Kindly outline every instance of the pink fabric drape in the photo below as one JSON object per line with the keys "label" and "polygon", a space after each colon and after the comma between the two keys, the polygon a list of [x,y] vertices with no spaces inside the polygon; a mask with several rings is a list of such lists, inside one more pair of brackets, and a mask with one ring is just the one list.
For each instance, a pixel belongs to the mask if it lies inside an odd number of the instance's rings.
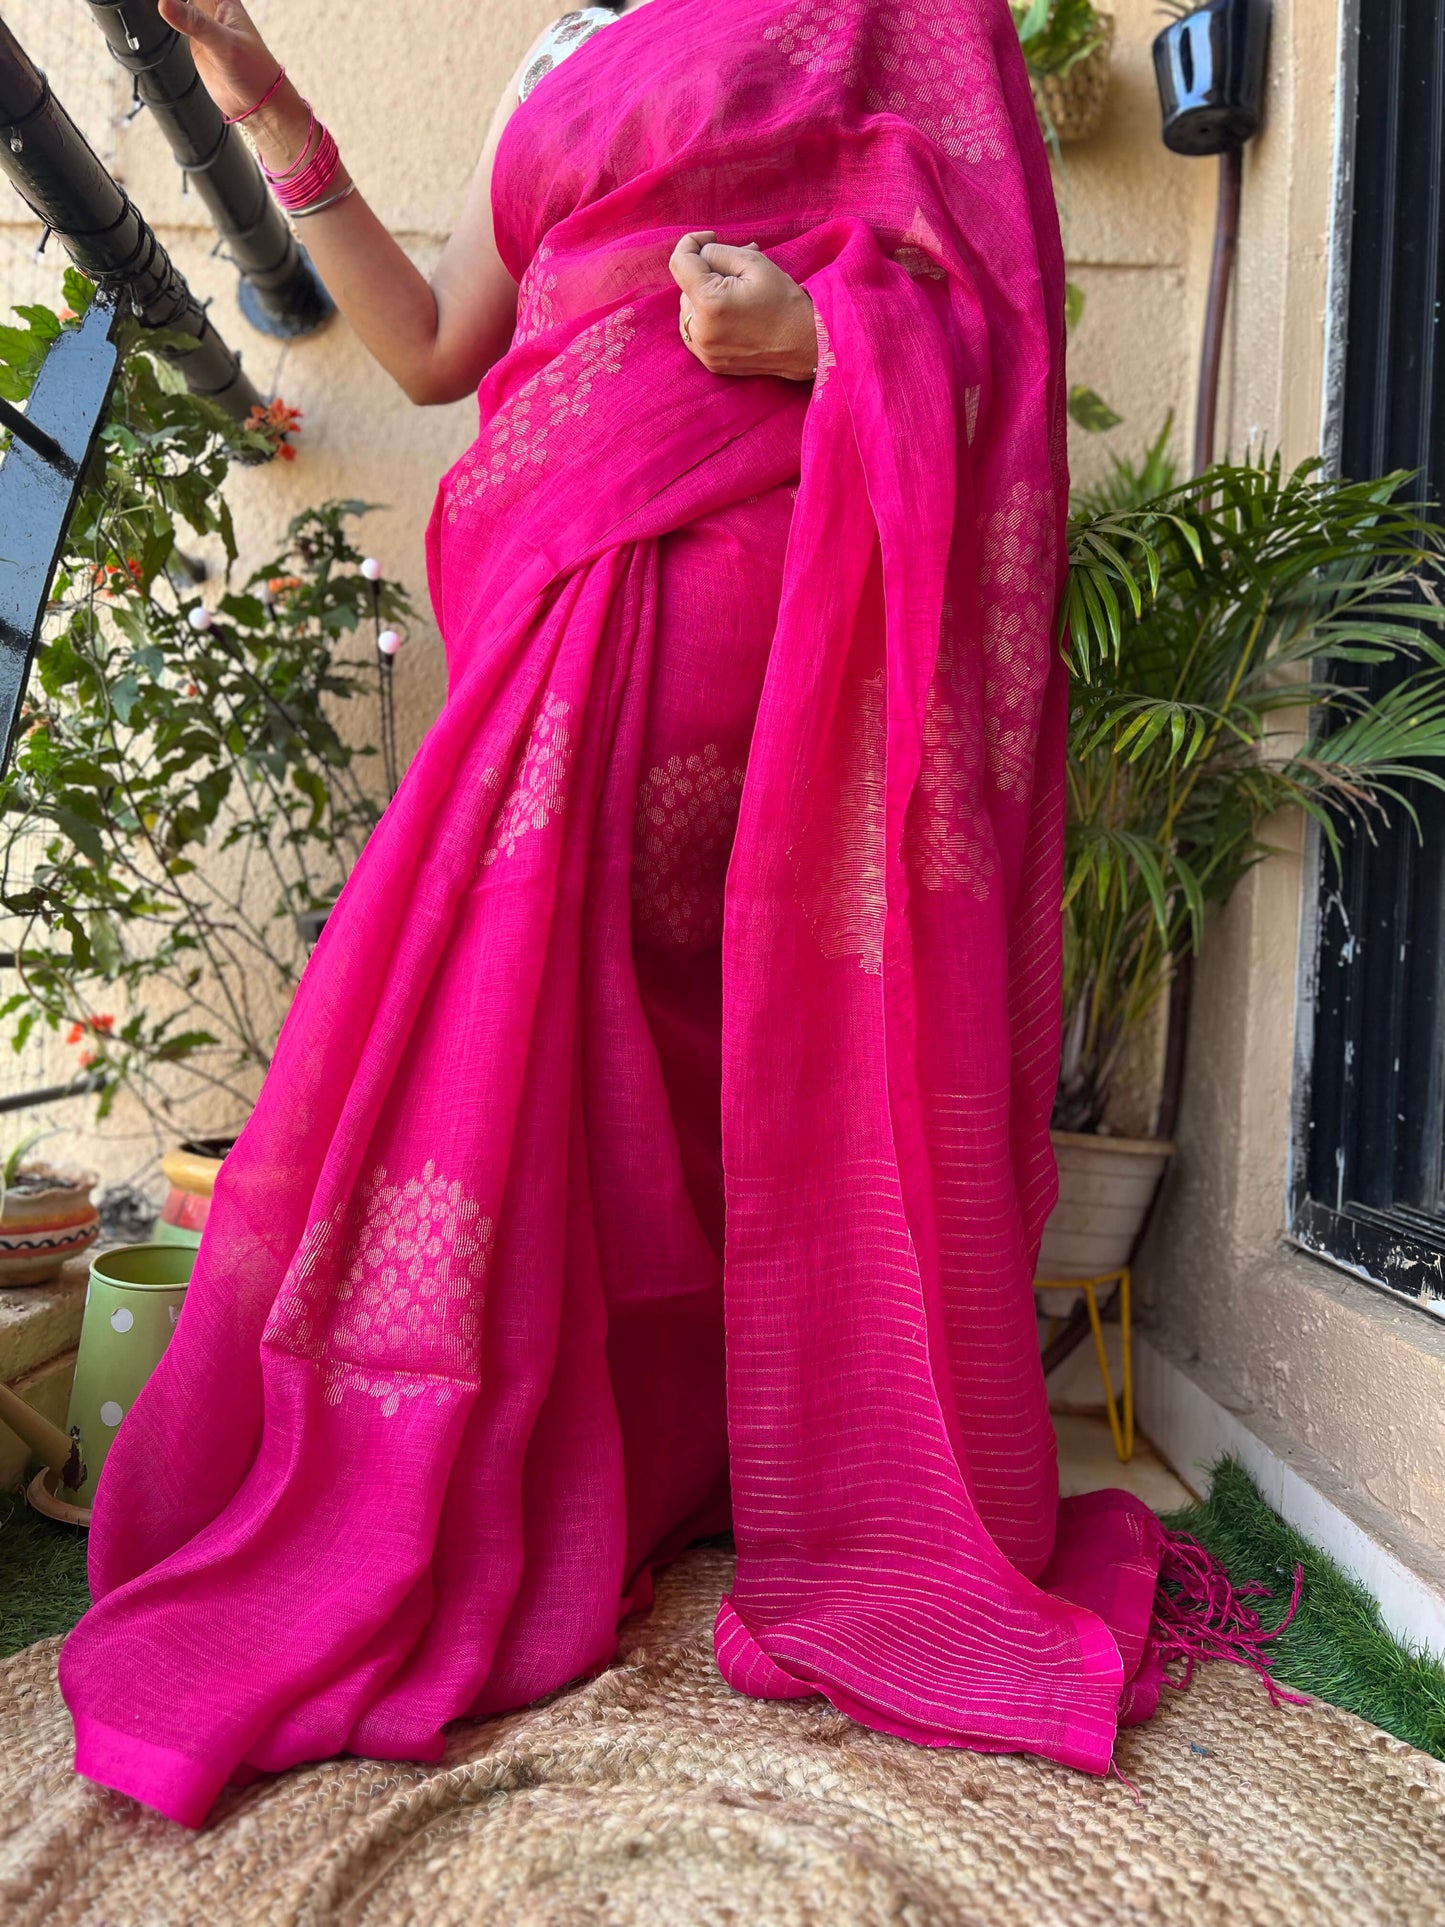
{"label": "pink fabric drape", "polygon": [[[1029,1279],[1054,1180],[1047,1125],[1057,1065],[1064,676],[1052,631],[1064,559],[1062,267],[1049,177],[1005,1],[657,0],[594,37],[534,91],[503,137],[494,194],[500,245],[522,284],[516,344],[482,386],[479,438],[442,481],[429,532],[430,586],[449,654],[450,698],[348,886],[305,975],[255,1112],[224,1171],[176,1339],[112,1448],[91,1536],[94,1604],[61,1659],[81,1771],[196,1825],[229,1777],[340,1753],[434,1759],[445,1721],[515,1705],[608,1662],[620,1613],[646,1601],[649,1564],[732,1517],[740,1560],[716,1633],[724,1677],[760,1697],[821,1694],[866,1723],[930,1743],[1030,1750],[1103,1772],[1119,1720],[1148,1712],[1159,1672],[1144,1656],[1161,1542],[1152,1514],[1121,1493],[1060,1505]],[[763,244],[814,295],[823,345],[814,386],[712,377],[683,350],[666,258],[682,230]]]}

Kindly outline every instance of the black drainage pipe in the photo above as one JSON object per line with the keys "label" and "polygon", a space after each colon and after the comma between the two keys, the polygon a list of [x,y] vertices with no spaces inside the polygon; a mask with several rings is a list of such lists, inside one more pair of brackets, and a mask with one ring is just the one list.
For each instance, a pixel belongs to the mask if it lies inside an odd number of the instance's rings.
{"label": "black drainage pipe", "polygon": [[240,276],[239,303],[249,323],[270,336],[289,339],[313,333],[334,314],[334,306],[268,188],[252,153],[236,127],[229,126],[201,83],[186,38],[163,22],[155,0],[86,0],[105,36],[110,53],[134,78],[135,97],[157,120],[189,186],[193,181]]}
{"label": "black drainage pipe", "polygon": [[146,326],[177,330],[195,338],[194,350],[157,350],[175,362],[192,392],[207,395],[242,422],[262,399],[143,217],[103,165],[6,24],[0,18],[0,168],[40,221],[60,236],[75,264],[91,279],[129,303],[133,314]]}

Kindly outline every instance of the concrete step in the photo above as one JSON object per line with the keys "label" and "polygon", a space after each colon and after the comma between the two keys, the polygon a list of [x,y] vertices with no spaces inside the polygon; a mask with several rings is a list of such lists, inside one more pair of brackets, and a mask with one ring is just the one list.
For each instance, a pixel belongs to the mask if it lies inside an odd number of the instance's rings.
{"label": "concrete step", "polygon": [[11,1384],[58,1354],[72,1350],[78,1345],[89,1273],[89,1253],[68,1261],[57,1278],[49,1283],[0,1289],[0,1380]]}
{"label": "concrete step", "polygon": [[[13,1386],[18,1395],[56,1425],[64,1425],[88,1285],[89,1254],[70,1260],[56,1279],[46,1284],[0,1288],[0,1380]],[[23,1479],[33,1462],[29,1446],[0,1422],[0,1488],[11,1489]]]}

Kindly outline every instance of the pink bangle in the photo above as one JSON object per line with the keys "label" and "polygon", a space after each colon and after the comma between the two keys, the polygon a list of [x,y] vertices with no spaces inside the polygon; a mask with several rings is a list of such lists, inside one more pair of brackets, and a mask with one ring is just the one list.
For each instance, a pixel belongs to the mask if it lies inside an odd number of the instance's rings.
{"label": "pink bangle", "polygon": [[262,96],[249,108],[238,114],[223,117],[226,125],[237,124],[248,119],[270,100],[285,79],[286,71],[283,64],[279,70],[275,80]]}
{"label": "pink bangle", "polygon": [[311,144],[313,135],[317,133],[318,123],[309,102],[302,102],[308,107],[308,125],[302,147],[296,160],[287,169],[276,171],[269,169],[263,160],[257,160],[267,181],[273,185],[288,182],[307,165],[312,157]]}
{"label": "pink bangle", "polygon": [[314,155],[295,166],[283,176],[267,175],[272,190],[282,208],[288,212],[296,212],[328,194],[340,168],[340,158],[337,144],[328,129],[317,123],[319,137]]}

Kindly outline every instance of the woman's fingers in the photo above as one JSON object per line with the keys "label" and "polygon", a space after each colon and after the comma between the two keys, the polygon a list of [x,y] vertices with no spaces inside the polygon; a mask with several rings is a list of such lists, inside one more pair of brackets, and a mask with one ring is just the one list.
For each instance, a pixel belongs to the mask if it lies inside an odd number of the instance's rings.
{"label": "woman's fingers", "polygon": [[676,245],[669,262],[669,269],[675,281],[683,290],[698,289],[708,280],[709,271],[703,261],[702,254],[703,247],[716,241],[714,232],[709,230],[684,234]]}
{"label": "woman's fingers", "polygon": [[158,11],[166,23],[202,47],[218,48],[224,45],[228,37],[259,38],[246,10],[239,0],[158,0]]}
{"label": "woman's fingers", "polygon": [[699,258],[713,274],[728,277],[745,277],[754,272],[762,258],[756,242],[742,247],[719,243],[710,240],[701,247]]}
{"label": "woman's fingers", "polygon": [[158,12],[165,23],[188,38],[202,39],[214,24],[198,5],[190,4],[188,0],[158,0]]}

